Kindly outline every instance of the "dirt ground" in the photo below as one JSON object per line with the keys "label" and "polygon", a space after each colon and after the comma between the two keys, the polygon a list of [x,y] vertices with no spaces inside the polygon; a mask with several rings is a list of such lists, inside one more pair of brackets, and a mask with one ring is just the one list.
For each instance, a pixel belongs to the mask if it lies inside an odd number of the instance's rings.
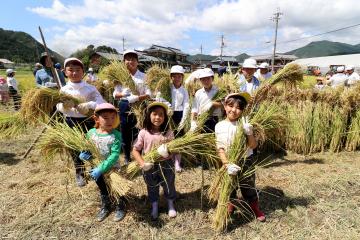
{"label": "dirt ground", "polygon": [[[306,157],[289,153],[285,156],[274,157],[271,164],[257,171],[257,185],[260,191],[261,206],[267,216],[267,223],[259,223],[254,220],[246,221],[236,216],[226,232],[220,234],[213,231],[211,227],[211,218],[214,212],[214,206],[207,203],[206,199],[202,210],[200,203],[201,169],[188,169],[177,176],[176,185],[179,196],[177,203],[178,216],[174,219],[168,219],[166,212],[166,205],[162,201],[160,220],[155,223],[150,221],[149,213],[150,209],[146,199],[146,189],[143,179],[139,176],[134,182],[134,188],[127,208],[128,212],[124,220],[118,223],[112,222],[113,214],[99,224],[95,219],[100,204],[97,188],[94,182],[89,182],[85,188],[78,188],[74,181],[74,172],[61,159],[46,163],[35,150],[26,160],[21,157],[36,134],[24,136],[16,140],[0,140],[0,238],[5,239],[47,239],[51,238],[68,239],[238,239],[360,239],[360,152],[324,153]],[[205,185],[208,185],[214,175],[212,171],[205,171]]]}

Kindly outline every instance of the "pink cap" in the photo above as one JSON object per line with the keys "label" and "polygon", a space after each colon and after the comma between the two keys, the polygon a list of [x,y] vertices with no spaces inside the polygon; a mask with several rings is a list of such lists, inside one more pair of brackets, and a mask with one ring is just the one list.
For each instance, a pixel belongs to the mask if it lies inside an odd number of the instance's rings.
{"label": "pink cap", "polygon": [[117,109],[112,104],[108,103],[100,103],[102,104],[98,104],[96,107],[94,112],[96,113],[102,110],[112,110],[117,112]]}

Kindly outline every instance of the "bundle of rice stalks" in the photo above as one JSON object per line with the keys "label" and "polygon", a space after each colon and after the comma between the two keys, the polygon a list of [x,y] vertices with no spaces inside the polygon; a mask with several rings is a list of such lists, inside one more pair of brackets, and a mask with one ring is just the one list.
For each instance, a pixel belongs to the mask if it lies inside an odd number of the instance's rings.
{"label": "bundle of rice stalks", "polygon": [[[54,123],[53,126],[48,126],[47,134],[42,137],[36,147],[39,148],[42,156],[43,156],[47,159],[53,159],[55,155],[66,156],[68,157],[68,161],[72,161],[71,157],[71,153],[78,153],[85,150],[90,151],[93,157],[92,160],[86,162],[85,164],[91,168],[95,167],[100,163],[102,159],[100,154],[97,148],[94,143],[85,138],[85,135],[80,128],[76,127],[71,129],[67,124],[63,123]],[[131,182],[123,177],[115,170],[112,170],[104,174],[105,181],[108,189],[110,193],[113,197],[117,199],[121,196],[125,196],[129,191],[131,187]]]}
{"label": "bundle of rice stalks", "polygon": [[[188,133],[183,136],[175,139],[171,141],[166,144],[169,152],[173,154],[181,153],[182,159],[191,163],[198,160],[199,157],[201,157],[208,162],[210,166],[217,166],[219,161],[215,148],[210,146],[215,146],[214,134],[204,134]],[[157,151],[157,147],[154,147],[152,150],[144,155],[143,158],[146,162],[150,162],[154,163],[162,160],[162,158]],[[133,177],[140,172],[140,168],[136,161],[132,161],[128,166],[126,170],[127,176]]]}
{"label": "bundle of rice stalks", "polygon": [[109,81],[108,85],[113,87],[118,84],[119,84],[124,88],[129,88],[133,94],[138,94],[138,90],[137,90],[135,82],[133,80],[131,75],[126,66],[123,62],[119,61],[113,60],[110,64],[103,68],[101,74]]}
{"label": "bundle of rice stalks", "polygon": [[354,151],[360,148],[360,109],[358,109],[355,115],[352,117],[350,126],[347,133],[346,148],[347,151]]}
{"label": "bundle of rice stalks", "polygon": [[341,151],[344,146],[346,133],[347,131],[348,115],[346,110],[341,108],[342,107],[335,106],[332,111],[332,115],[331,122],[332,120],[331,127],[331,140],[329,149],[333,152],[337,152]]}
{"label": "bundle of rice stalks", "polygon": [[[231,200],[230,195],[236,188],[241,181],[254,173],[256,166],[253,166],[244,171],[245,161],[247,150],[246,137],[242,130],[242,123],[240,118],[239,120],[239,130],[236,134],[233,142],[227,152],[227,158],[229,163],[234,163],[243,168],[243,171],[236,176],[229,176],[224,166],[217,172],[216,176],[210,186],[208,193],[209,199],[214,202],[217,202],[217,207],[213,219],[213,226],[217,232],[225,229],[231,219],[227,209],[228,204]],[[259,141],[261,143],[267,139],[278,135],[286,125],[286,117],[283,110],[276,104],[270,103],[260,105],[258,111],[250,113],[250,122],[254,127],[254,132],[255,136]],[[236,206],[240,209],[241,206]]]}
{"label": "bundle of rice stalks", "polygon": [[19,113],[12,114],[10,113],[8,114],[1,114],[0,117],[0,138],[4,139],[7,138],[12,138],[20,135],[29,130],[28,124],[23,120]]}
{"label": "bundle of rice stalks", "polygon": [[171,83],[170,72],[169,70],[158,65],[154,65],[150,68],[149,68],[146,74],[146,83],[147,85],[153,93],[162,93],[159,95],[167,101],[171,103]]}
{"label": "bundle of rice stalks", "polygon": [[135,115],[137,121],[136,128],[141,129],[143,128],[143,124],[145,117],[145,111],[148,104],[147,100],[142,102],[136,102],[130,105],[130,112]]}
{"label": "bundle of rice stalks", "polygon": [[185,85],[185,87],[188,92],[190,100],[192,100],[196,92],[197,91],[202,88],[202,86],[200,82],[200,80],[196,79],[193,80],[195,81],[192,81]]}
{"label": "bundle of rice stalks", "polygon": [[215,78],[214,80],[214,84],[220,88],[218,89],[223,89],[227,91],[229,93],[238,92],[240,88],[239,84],[235,75],[230,72],[230,73],[225,74],[220,78]]}
{"label": "bundle of rice stalks", "polygon": [[330,132],[331,134],[331,121],[330,121],[332,113],[332,106],[325,102],[316,102],[314,106],[313,114],[312,119],[312,128],[311,147],[310,152],[313,153],[321,151],[321,152],[325,151],[328,147],[330,143],[331,137]]}

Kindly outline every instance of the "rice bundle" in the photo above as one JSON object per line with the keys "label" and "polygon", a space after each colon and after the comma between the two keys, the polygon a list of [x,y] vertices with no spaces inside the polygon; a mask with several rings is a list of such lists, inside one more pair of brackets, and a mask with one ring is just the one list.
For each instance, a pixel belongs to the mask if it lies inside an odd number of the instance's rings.
{"label": "rice bundle", "polygon": [[331,107],[328,103],[322,102],[317,102],[314,106],[313,114],[312,119],[312,128],[311,147],[310,152],[313,153],[321,151],[321,152],[325,151],[328,147],[331,139],[331,121],[330,121],[332,113],[332,105]]}
{"label": "rice bundle", "polygon": [[359,108],[354,116],[352,117],[350,126],[349,127],[347,135],[346,146],[346,150],[349,151],[353,151],[357,150],[360,146],[360,108]]}
{"label": "rice bundle", "polygon": [[214,80],[214,84],[220,88],[218,89],[223,89],[227,91],[229,93],[238,92],[240,88],[239,84],[235,75],[231,73],[226,73],[228,74],[224,74],[221,78],[215,78]]}
{"label": "rice bundle", "polygon": [[348,117],[346,110],[345,110],[340,107],[336,106],[333,108],[332,115],[331,138],[330,147],[329,146],[330,151],[335,152],[339,152],[343,147],[345,141],[345,137],[347,129],[347,125]]}
{"label": "rice bundle", "polygon": [[20,135],[29,130],[28,125],[21,117],[19,113],[15,113],[15,114],[10,113],[8,114],[1,114],[0,117],[0,138],[4,139],[7,138],[12,138]]}
{"label": "rice bundle", "polygon": [[[217,171],[216,176],[210,186],[208,193],[209,199],[214,202],[217,202],[217,207],[213,219],[213,226],[217,232],[225,229],[231,219],[226,207],[231,200],[229,195],[234,191],[241,180],[253,174],[256,166],[253,166],[246,171],[243,171],[236,176],[229,176],[224,166]],[[283,110],[276,104],[272,103],[260,105],[259,109],[250,113],[250,122],[254,127],[254,133],[260,144],[264,142],[268,137],[270,138],[276,136],[286,125],[286,117]],[[245,162],[244,157],[246,157],[247,150],[246,137],[242,130],[242,123],[239,118],[239,130],[236,134],[233,142],[227,152],[227,158],[229,163],[234,163],[241,167],[244,169]],[[240,206],[235,206],[239,208]]]}
{"label": "rice bundle", "polygon": [[[101,161],[101,156],[97,148],[94,143],[89,140],[85,138],[85,135],[79,127],[70,128],[66,123],[54,123],[54,126],[48,126],[47,134],[42,137],[36,147],[39,148],[42,155],[47,159],[51,159],[56,156],[54,155],[67,156],[70,161],[71,157],[71,152],[78,152],[86,150],[91,152],[92,156],[93,156],[92,160],[85,162],[85,164],[95,168]],[[131,182],[123,177],[115,170],[111,170],[104,174],[105,181],[108,189],[111,195],[116,199],[121,196],[125,196],[129,191],[131,187]]]}
{"label": "rice bundle", "polygon": [[[200,157],[206,160],[209,164],[213,166],[218,164],[218,159],[217,154],[215,149],[208,146],[214,146],[215,143],[214,134],[209,133],[205,134],[198,134],[189,132],[183,136],[166,143],[169,153],[176,154],[181,153],[183,160],[191,162],[196,161]],[[151,162],[153,163],[162,161],[162,157],[157,153],[157,147],[154,147],[152,150],[144,155],[143,158],[146,162]],[[140,170],[139,165],[134,161],[129,164],[126,170],[126,172],[130,177],[134,177]]]}
{"label": "rice bundle", "polygon": [[153,93],[161,93],[161,97],[165,99],[167,101],[171,103],[171,83],[170,72],[169,70],[158,65],[154,65],[150,68],[149,68],[146,74],[146,83],[147,85]]}

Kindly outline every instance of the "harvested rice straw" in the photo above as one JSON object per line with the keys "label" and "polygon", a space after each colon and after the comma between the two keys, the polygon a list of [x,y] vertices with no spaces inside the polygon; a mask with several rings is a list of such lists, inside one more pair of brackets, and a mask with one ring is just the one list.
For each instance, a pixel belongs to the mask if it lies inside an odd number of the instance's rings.
{"label": "harvested rice straw", "polygon": [[[48,126],[48,130],[46,135],[42,136],[37,146],[40,150],[41,154],[47,159],[53,159],[55,155],[68,156],[68,160],[70,161],[70,153],[76,151],[74,152],[79,152],[84,150],[88,150],[92,153],[93,159],[89,161],[85,162],[85,164],[92,167],[96,167],[101,161],[101,156],[97,148],[94,143],[89,140],[85,138],[85,135],[79,127],[70,128],[66,123],[55,123],[51,126]],[[121,196],[126,196],[130,189],[132,183],[128,180],[123,177],[115,170],[112,170],[104,174],[105,181],[108,189],[110,193],[113,197],[117,199]]]}
{"label": "harvested rice straw", "polygon": [[359,149],[360,145],[360,108],[359,108],[354,116],[352,117],[350,126],[349,127],[347,135],[346,146],[346,150],[349,151],[354,151],[358,149]]}
{"label": "harvested rice straw", "polygon": [[137,102],[130,104],[130,112],[133,113],[136,117],[136,122],[137,120],[136,127],[136,128],[141,129],[143,128],[143,122],[145,118],[145,111],[148,104],[148,101],[143,101],[141,102]]}
{"label": "harvested rice straw", "polygon": [[0,139],[12,138],[20,136],[22,134],[28,130],[29,130],[28,124],[23,120],[18,112],[14,114],[11,113],[7,114],[1,114],[0,117]]}
{"label": "harvested rice straw", "polygon": [[330,121],[332,113],[332,105],[331,107],[328,103],[322,102],[316,102],[314,106],[313,114],[312,119],[312,129],[311,146],[310,153],[313,153],[321,151],[321,152],[325,151],[328,147],[330,143],[331,137],[330,132],[331,134],[331,121]]}
{"label": "harvested rice straw", "polygon": [[331,122],[332,120],[331,130],[331,134],[330,151],[334,152],[338,152],[341,151],[345,142],[345,137],[347,129],[348,116],[345,110],[340,107],[336,106],[333,109],[332,113],[332,117]]}
{"label": "harvested rice straw", "polygon": [[149,68],[146,74],[146,83],[149,87],[151,91],[151,92],[155,94],[160,92],[161,94],[160,96],[170,103],[171,103],[171,84],[170,71],[167,69],[158,65],[154,65],[150,68]]}
{"label": "harvested rice straw", "polygon": [[[215,142],[214,138],[214,134],[209,133],[205,134],[188,133],[183,136],[166,143],[168,150],[171,154],[175,154],[179,153],[182,155],[182,159],[189,161],[191,163],[197,161],[200,156],[204,158],[211,166],[216,166],[219,161],[215,149],[208,146],[214,146]],[[153,163],[162,161],[162,157],[157,153],[157,147],[154,147],[150,152],[146,153],[143,157],[144,161]],[[126,170],[127,175],[132,178],[138,174],[140,170],[140,168],[136,161],[132,161],[128,166]]]}
{"label": "harvested rice straw", "polygon": [[[245,172],[244,171],[235,176],[228,176],[225,166],[219,169],[214,180],[211,184],[208,193],[209,199],[214,202],[218,203],[213,219],[213,226],[217,232],[225,229],[231,219],[228,213],[227,208],[228,203],[230,203],[230,194],[236,189],[238,182],[252,174],[255,170],[256,166],[254,166]],[[280,130],[285,128],[286,124],[286,117],[282,108],[273,103],[268,103],[266,104],[261,104],[258,110],[250,113],[250,121],[254,128],[254,133],[260,144],[265,141],[268,137],[276,135]],[[234,163],[243,168],[245,163],[244,158],[246,156],[247,150],[246,137],[243,132],[241,119],[239,119],[239,130],[236,134],[233,142],[227,152],[227,158],[230,163]]]}

